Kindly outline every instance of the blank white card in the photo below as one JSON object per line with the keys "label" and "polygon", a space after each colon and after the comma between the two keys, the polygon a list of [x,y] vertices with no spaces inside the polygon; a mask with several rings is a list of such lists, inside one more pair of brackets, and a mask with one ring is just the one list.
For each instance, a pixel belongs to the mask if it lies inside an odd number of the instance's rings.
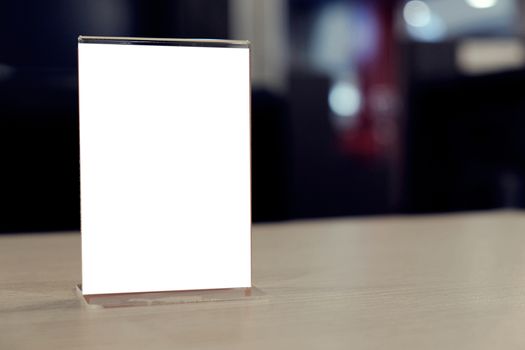
{"label": "blank white card", "polygon": [[251,287],[250,143],[250,105],[249,48],[246,42],[220,41],[171,41],[136,39],[82,37],[78,40],[81,183],[82,283],[84,295],[96,294]]}

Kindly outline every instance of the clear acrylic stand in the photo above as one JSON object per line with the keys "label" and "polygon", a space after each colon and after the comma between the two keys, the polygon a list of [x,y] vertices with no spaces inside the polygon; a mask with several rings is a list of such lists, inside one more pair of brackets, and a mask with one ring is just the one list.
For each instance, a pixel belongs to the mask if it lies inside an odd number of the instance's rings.
{"label": "clear acrylic stand", "polygon": [[77,295],[84,301],[85,305],[91,308],[111,308],[122,307],[145,306],[194,303],[243,300],[262,300],[266,294],[256,287],[246,288],[214,289],[208,290],[174,291],[150,292],[111,294],[83,295],[81,285],[77,285],[76,288]]}

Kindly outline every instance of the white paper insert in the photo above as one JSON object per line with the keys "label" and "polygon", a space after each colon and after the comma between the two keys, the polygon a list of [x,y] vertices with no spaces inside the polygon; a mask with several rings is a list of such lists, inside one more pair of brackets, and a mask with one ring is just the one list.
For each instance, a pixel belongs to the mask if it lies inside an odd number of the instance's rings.
{"label": "white paper insert", "polygon": [[212,47],[79,43],[79,68],[82,252],[82,286],[84,294],[96,294],[247,287],[251,287],[250,194],[250,116],[249,49],[242,47]]}

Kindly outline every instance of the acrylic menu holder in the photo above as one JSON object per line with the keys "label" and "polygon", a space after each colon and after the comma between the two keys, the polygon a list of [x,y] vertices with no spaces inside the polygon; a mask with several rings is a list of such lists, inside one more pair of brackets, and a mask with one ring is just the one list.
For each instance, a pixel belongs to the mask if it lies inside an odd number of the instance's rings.
{"label": "acrylic menu holder", "polygon": [[263,293],[251,285],[250,102],[249,43],[245,41],[92,37],[80,36],[79,41],[79,112],[81,183],[82,285],[76,289],[89,305],[109,307],[242,299],[260,297]]}

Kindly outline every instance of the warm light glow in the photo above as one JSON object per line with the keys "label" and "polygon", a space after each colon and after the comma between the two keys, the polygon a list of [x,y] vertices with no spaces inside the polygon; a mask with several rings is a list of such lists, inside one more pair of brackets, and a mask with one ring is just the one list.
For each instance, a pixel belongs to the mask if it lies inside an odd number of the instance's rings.
{"label": "warm light glow", "polygon": [[403,14],[405,20],[408,25],[415,27],[423,27],[428,25],[431,21],[431,11],[429,7],[425,2],[418,0],[414,0],[406,3],[404,7]]}
{"label": "warm light glow", "polygon": [[333,113],[340,117],[344,117],[345,118],[355,116],[361,108],[361,95],[359,89],[352,83],[344,81],[340,82],[337,82],[331,89],[329,93],[329,106]]}
{"label": "warm light glow", "polygon": [[477,39],[470,39],[459,42],[456,48],[456,61],[459,68],[463,73],[473,75],[480,75],[506,71],[522,69],[525,65],[525,47],[520,39],[508,38],[489,38],[485,39],[479,38]]}
{"label": "warm light glow", "polygon": [[497,4],[498,0],[466,0],[467,4],[475,8],[482,9],[489,8],[494,6]]}

